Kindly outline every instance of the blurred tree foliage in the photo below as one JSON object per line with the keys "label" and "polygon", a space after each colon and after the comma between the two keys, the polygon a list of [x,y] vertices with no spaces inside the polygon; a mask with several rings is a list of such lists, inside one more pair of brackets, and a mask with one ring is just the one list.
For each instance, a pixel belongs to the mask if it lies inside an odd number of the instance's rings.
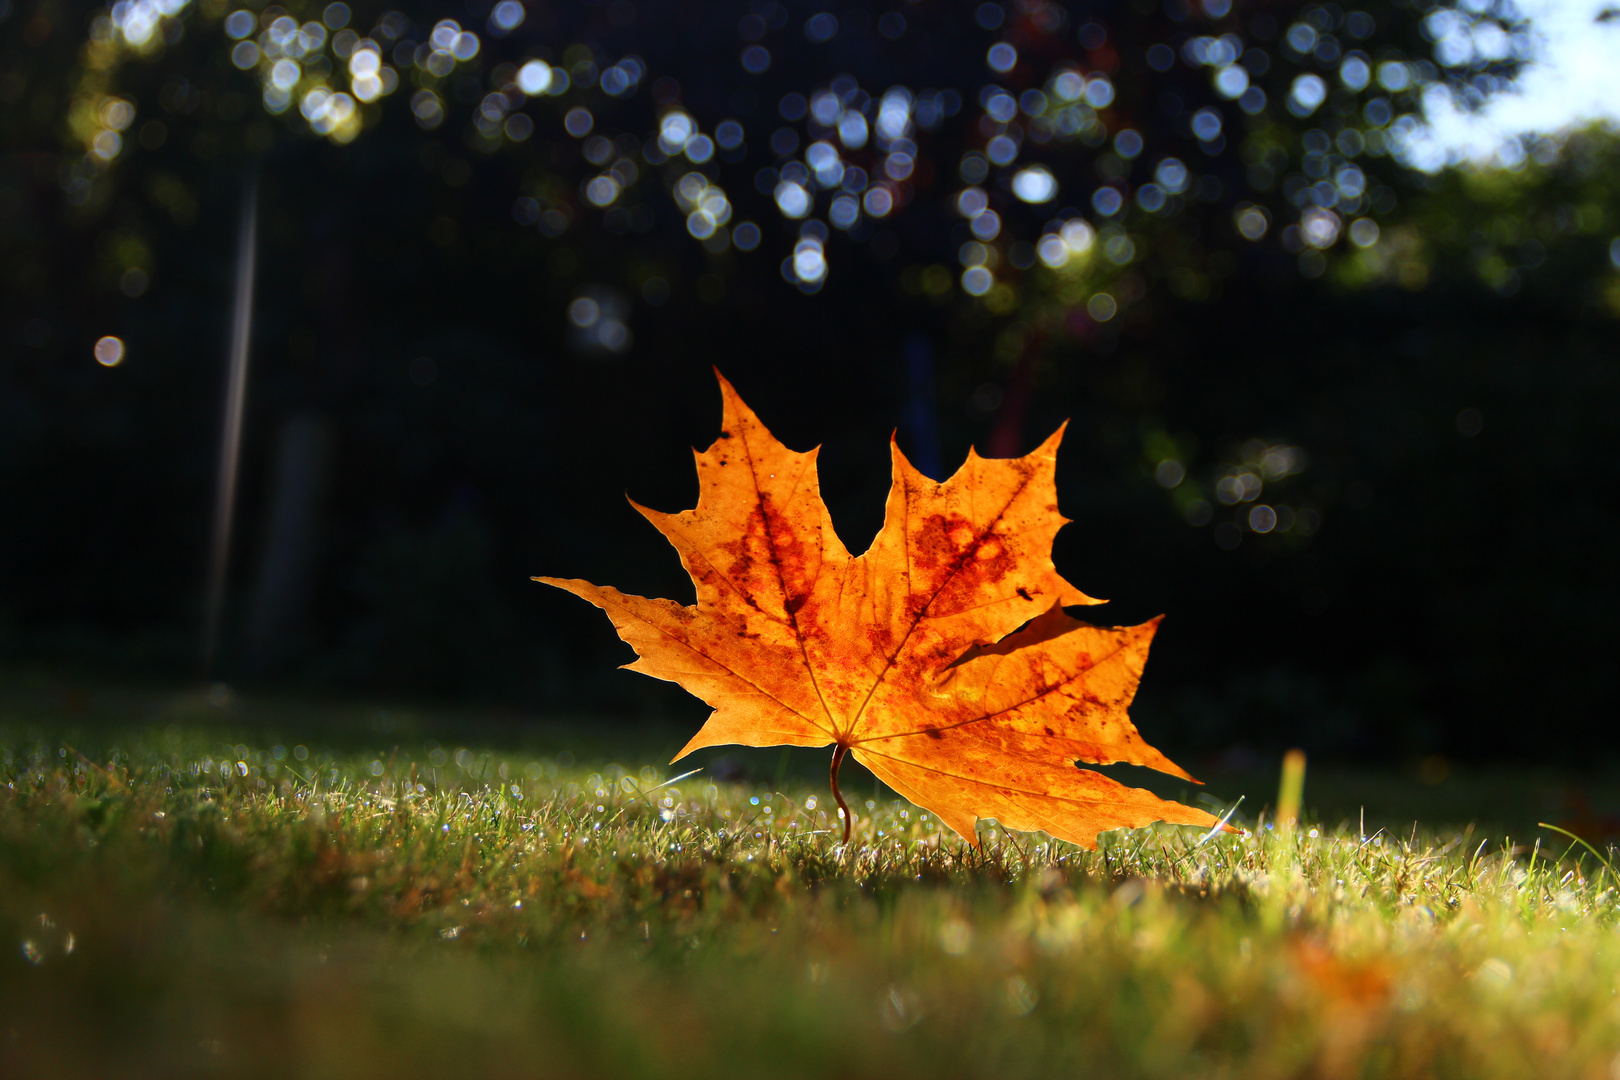
{"label": "blurred tree foliage", "polygon": [[[1474,105],[1502,90],[1522,56],[1524,26],[1502,6],[1052,3],[840,5],[528,4],[405,4],[396,11],[289,4],[232,24],[235,5],[129,2],[109,11],[0,0],[0,499],[0,645],[12,656],[188,670],[195,646],[237,213],[247,176],[260,176],[262,243],[238,568],[239,675],[577,705],[666,708],[680,698],[613,672],[618,646],[584,612],[524,584],[531,572],[610,577],[643,591],[682,596],[678,564],[617,497],[673,508],[692,500],[684,447],[712,439],[718,363],[791,446],[824,442],[824,485],[845,539],[858,548],[878,527],[889,430],[926,469],[951,468],[967,449],[1013,454],[1068,417],[1059,562],[1120,621],[1170,613],[1143,696],[1144,721],[1189,745],[1297,743],[1337,752],[1564,753],[1616,699],[1599,647],[1614,600],[1615,383],[1617,142],[1607,131],[1527,140],[1497,165],[1426,172],[1417,103],[1437,86]],[[309,582],[276,619],[249,609],[282,586],[269,570],[283,482],[308,501]],[[304,487],[279,451],[291,429],[332,432]],[[121,338],[127,358],[101,367],[91,347],[104,334]],[[1549,737],[1526,752],[1521,725],[1534,715]]]}

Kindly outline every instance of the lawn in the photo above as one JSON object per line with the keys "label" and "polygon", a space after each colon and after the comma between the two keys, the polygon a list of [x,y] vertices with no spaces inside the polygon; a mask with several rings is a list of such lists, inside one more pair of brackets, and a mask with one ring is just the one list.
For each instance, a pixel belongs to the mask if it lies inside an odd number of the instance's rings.
{"label": "lawn", "polygon": [[[1232,773],[1210,782],[1215,802],[1248,796],[1236,818],[1254,831],[1230,837],[1168,827],[1110,834],[1096,853],[983,825],[978,850],[857,776],[855,840],[840,846],[816,751],[701,759],[702,773],[664,764],[681,733],[665,727],[508,720],[130,690],[83,692],[35,681],[0,698],[0,1070],[6,1076],[1113,1077],[1620,1076],[1616,878],[1595,852],[1535,823],[1575,807],[1596,823],[1607,786],[1590,780],[1575,803],[1564,780],[1542,774],[1336,771],[1307,779],[1307,821],[1291,833],[1264,829],[1257,814],[1275,795],[1275,775]],[[1412,805],[1433,807],[1427,824],[1393,820]]]}

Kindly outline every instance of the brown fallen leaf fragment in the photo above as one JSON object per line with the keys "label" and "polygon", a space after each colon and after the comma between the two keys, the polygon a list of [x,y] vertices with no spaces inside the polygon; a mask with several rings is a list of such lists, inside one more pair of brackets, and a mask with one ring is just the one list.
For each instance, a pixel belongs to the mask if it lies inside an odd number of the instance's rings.
{"label": "brown fallen leaf fragment", "polygon": [[893,478],[883,527],[867,553],[852,557],[836,535],[819,491],[815,450],[798,454],[779,443],[722,377],[722,434],[708,450],[695,453],[701,491],[697,508],[673,515],[635,506],[673,543],[697,588],[696,606],[632,595],[578,580],[538,577],[600,606],[639,657],[629,669],[677,683],[715,708],[705,725],[676,757],[716,744],[834,746],[832,782],[846,753],[971,842],[978,818],[995,818],[1006,828],[1038,831],[1094,849],[1099,832],[1160,821],[1214,827],[1212,816],[1074,765],[1127,762],[1193,779],[1143,740],[1128,715],[1157,622],[1117,629],[1092,626],[1065,615],[1063,607],[1096,603],[1056,573],[1049,552],[1065,519],[1057,512],[1054,474],[1061,429],[1026,457],[996,461],[973,454],[951,479],[939,484],[915,470],[891,441]]}

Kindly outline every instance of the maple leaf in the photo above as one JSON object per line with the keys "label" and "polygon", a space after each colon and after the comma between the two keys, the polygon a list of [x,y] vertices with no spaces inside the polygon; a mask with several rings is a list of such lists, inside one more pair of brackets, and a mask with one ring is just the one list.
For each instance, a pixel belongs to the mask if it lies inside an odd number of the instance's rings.
{"label": "maple leaf", "polygon": [[580,580],[539,577],[600,607],[639,658],[627,668],[679,684],[715,710],[677,757],[717,744],[834,746],[831,779],[848,838],[850,816],[836,785],[839,765],[848,753],[899,793],[975,843],[977,818],[993,818],[1009,829],[1036,830],[1094,849],[1099,832],[1159,821],[1213,827],[1216,818],[1074,764],[1140,764],[1192,781],[1189,775],[1144,741],[1127,715],[1158,621],[1117,629],[1089,625],[1064,614],[1063,607],[1097,603],[1058,574],[1049,557],[1056,532],[1066,523],[1056,506],[1055,459],[1062,429],[1021,459],[985,459],[975,453],[943,484],[917,472],[890,438],[893,476],[883,528],[865,554],[852,557],[835,533],[816,478],[817,451],[795,453],[776,440],[722,376],[722,434],[708,450],[694,453],[701,488],[697,508],[670,515],[631,503],[674,544],[697,589],[696,605],[636,596]]}

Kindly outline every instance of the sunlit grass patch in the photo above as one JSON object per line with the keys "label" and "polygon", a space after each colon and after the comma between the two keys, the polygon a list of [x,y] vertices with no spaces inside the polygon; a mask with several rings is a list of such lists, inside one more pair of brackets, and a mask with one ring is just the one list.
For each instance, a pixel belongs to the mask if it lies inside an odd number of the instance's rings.
{"label": "sunlit grass patch", "polygon": [[824,789],[798,784],[719,783],[674,769],[414,745],[364,756],[285,745],[226,744],[197,729],[170,727],[84,744],[13,736],[0,749],[0,1059],[14,1075],[274,1074],[351,1076],[424,1074],[916,1076],[1607,1076],[1620,1051],[1614,877],[1593,853],[1464,832],[1369,836],[1308,821],[1287,835],[1217,836],[1172,827],[1108,834],[1097,853],[984,825],[980,849],[964,844],[925,813],[894,798],[855,799],[855,840],[843,846]]}

